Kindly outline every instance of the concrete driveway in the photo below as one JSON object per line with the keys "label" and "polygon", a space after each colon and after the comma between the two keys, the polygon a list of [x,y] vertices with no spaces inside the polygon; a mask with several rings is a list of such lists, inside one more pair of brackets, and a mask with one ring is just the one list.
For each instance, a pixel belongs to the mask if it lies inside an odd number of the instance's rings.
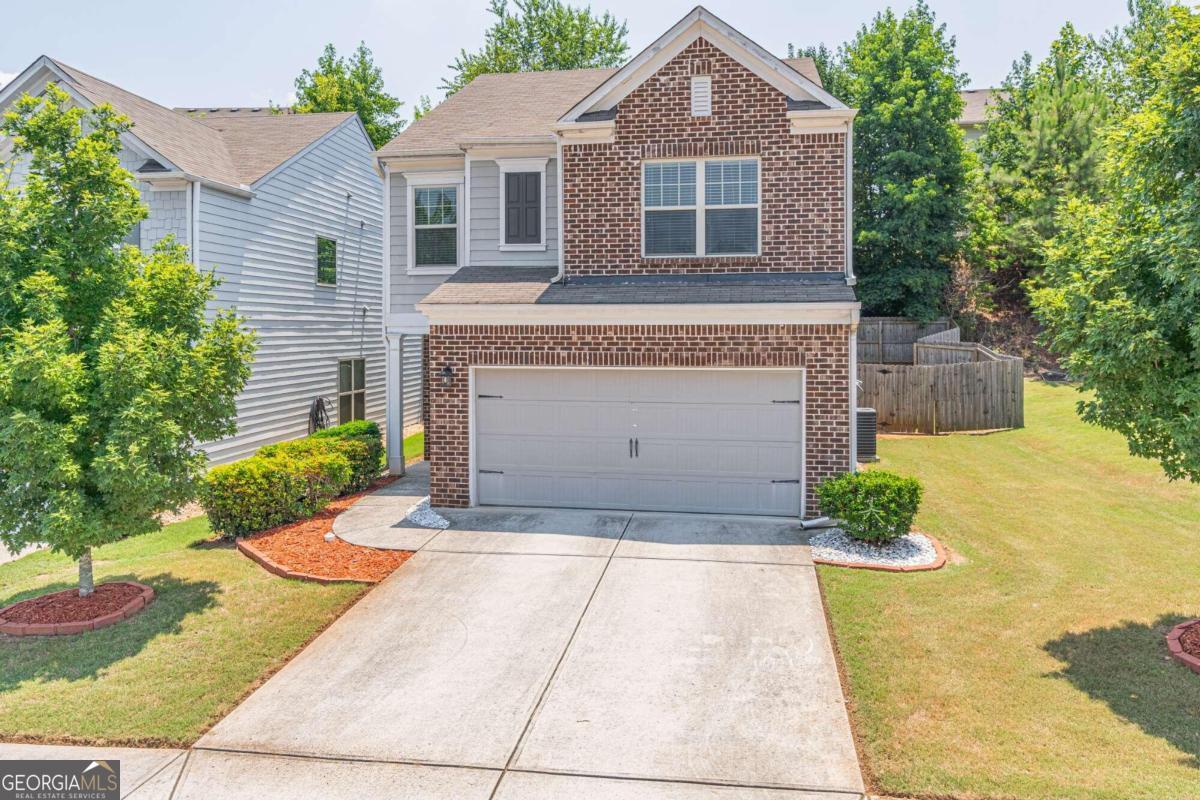
{"label": "concrete driveway", "polygon": [[615,512],[477,509],[444,512],[452,527],[429,538],[416,555],[201,739],[184,766],[174,797],[209,797],[215,785],[234,787],[220,796],[281,797],[320,792],[323,796],[457,798],[636,798],[706,800],[861,797],[863,786],[814,573],[803,533],[788,520]]}

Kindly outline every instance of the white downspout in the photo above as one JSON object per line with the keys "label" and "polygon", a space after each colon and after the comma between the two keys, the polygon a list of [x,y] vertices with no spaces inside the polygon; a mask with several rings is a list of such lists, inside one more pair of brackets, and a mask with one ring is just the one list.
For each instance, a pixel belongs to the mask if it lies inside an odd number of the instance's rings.
{"label": "white downspout", "polygon": [[563,147],[561,135],[556,135],[556,149],[557,161],[556,166],[558,195],[557,199],[559,218],[557,247],[558,251],[557,273],[554,282],[559,283],[563,281],[565,276],[565,228],[564,224],[565,210],[565,205],[563,193],[564,181]]}
{"label": "white downspout", "polygon": [[858,460],[857,455],[857,409],[858,403],[857,399],[858,391],[857,368],[857,324],[852,324],[849,336],[849,406],[850,428],[850,457],[849,472],[856,472]]}

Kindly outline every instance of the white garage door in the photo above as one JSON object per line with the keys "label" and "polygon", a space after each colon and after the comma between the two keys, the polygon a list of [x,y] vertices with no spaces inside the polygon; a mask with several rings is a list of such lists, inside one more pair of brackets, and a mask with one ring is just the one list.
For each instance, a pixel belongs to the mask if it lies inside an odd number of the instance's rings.
{"label": "white garage door", "polygon": [[803,379],[801,370],[695,370],[477,368],[475,375],[475,463],[479,504],[629,509],[799,516],[802,493]]}

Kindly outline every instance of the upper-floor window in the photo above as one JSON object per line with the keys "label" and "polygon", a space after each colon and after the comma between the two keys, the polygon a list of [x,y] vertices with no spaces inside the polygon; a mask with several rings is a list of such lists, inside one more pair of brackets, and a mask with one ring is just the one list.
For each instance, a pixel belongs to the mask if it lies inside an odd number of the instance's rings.
{"label": "upper-floor window", "polygon": [[418,186],[413,189],[415,267],[455,267],[458,261],[458,194],[456,186]]}
{"label": "upper-floor window", "polygon": [[337,253],[336,240],[317,236],[317,261],[316,280],[318,284],[335,285],[337,278]]}
{"label": "upper-floor window", "polygon": [[672,257],[689,256],[756,255],[759,247],[759,165],[757,159],[646,162],[643,169],[643,251],[646,256]]}

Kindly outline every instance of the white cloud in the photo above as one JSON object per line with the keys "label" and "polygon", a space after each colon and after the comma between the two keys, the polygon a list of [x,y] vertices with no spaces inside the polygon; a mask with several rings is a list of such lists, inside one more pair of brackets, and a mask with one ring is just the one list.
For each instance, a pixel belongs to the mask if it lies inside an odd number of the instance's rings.
{"label": "white cloud", "polygon": [[2,71],[0,71],[0,89],[7,84],[16,77],[17,73],[13,73]]}

